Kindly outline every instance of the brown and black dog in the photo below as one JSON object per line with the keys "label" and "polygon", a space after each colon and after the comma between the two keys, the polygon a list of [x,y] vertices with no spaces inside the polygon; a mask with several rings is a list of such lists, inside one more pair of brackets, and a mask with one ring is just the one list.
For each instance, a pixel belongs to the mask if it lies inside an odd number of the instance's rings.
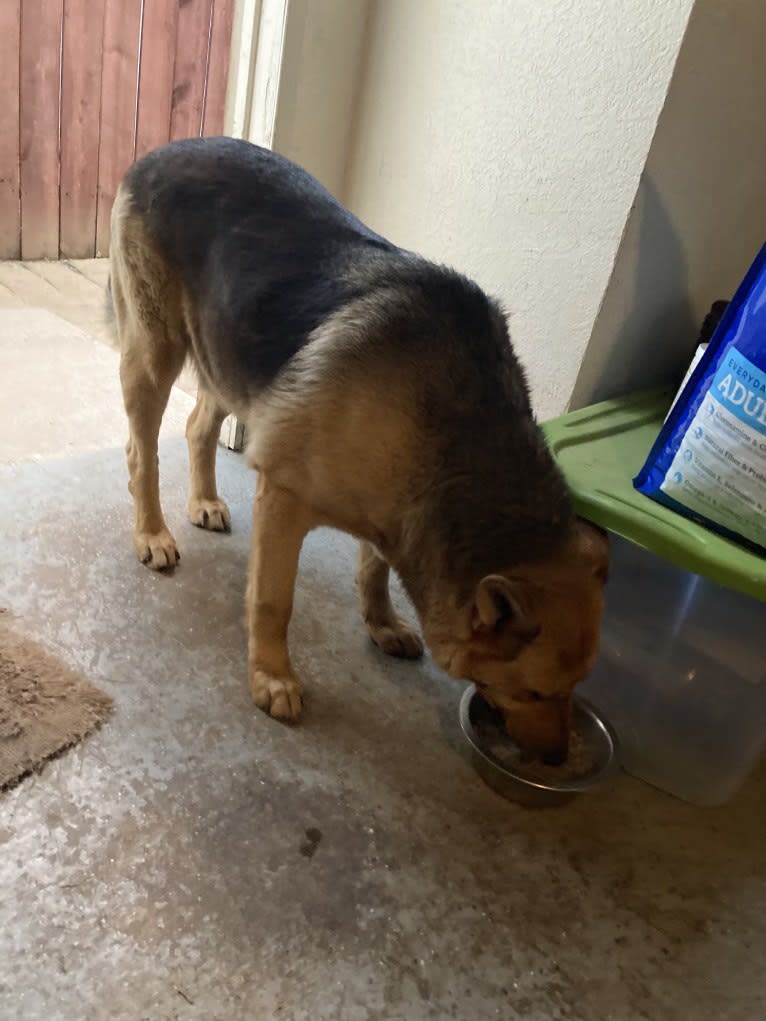
{"label": "brown and black dog", "polygon": [[499,307],[468,279],[391,244],[364,226],[307,173],[273,152],[233,139],[199,139],[170,144],[147,155],[129,170],[119,190],[112,213],[111,288],[121,356],[121,378],[130,431],[127,454],[135,514],[134,542],[140,560],[156,570],[175,566],[179,556],[159,503],[157,434],[172,384],[188,357],[199,372],[199,395],[187,427],[191,471],[190,518],[203,529],[226,530],[231,519],[215,482],[216,442],[225,413],[234,412],[246,425],[249,461],[258,471],[247,601],[250,690],[257,705],[279,718],[298,717],[303,689],[290,663],[286,641],[300,548],[308,531],[323,524],[360,538],[359,585],[364,621],[373,640],[389,654],[416,658],[424,650],[419,636],[394,613],[388,591],[389,567],[398,572],[422,623],[423,633],[436,662],[455,678],[470,679],[503,714],[509,731],[522,745],[554,758],[566,754],[572,688],[587,675],[596,657],[609,553],[605,534],[575,518],[566,486],[534,421],[525,381]]}

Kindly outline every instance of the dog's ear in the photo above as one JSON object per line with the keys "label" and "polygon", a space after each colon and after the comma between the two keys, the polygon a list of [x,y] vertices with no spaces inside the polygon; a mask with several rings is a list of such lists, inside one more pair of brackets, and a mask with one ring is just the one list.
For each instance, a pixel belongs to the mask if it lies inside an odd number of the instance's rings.
{"label": "dog's ear", "polygon": [[610,543],[608,534],[604,529],[578,517],[575,528],[575,547],[578,559],[586,564],[598,581],[605,584],[608,579],[610,560]]}
{"label": "dog's ear", "polygon": [[533,602],[530,588],[523,580],[507,578],[501,575],[488,575],[480,581],[475,591],[472,615],[472,626],[475,633],[513,636],[521,643],[531,641],[539,634],[540,628],[535,619]]}

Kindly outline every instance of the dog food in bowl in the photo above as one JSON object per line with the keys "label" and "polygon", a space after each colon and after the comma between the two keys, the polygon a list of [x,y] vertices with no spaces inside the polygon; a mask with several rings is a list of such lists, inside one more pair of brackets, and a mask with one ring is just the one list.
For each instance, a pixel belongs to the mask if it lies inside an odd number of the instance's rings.
{"label": "dog food in bowl", "polygon": [[616,737],[610,725],[582,698],[574,696],[572,715],[572,732],[568,759],[561,765],[553,767],[523,752],[506,733],[501,716],[481,698],[473,685],[468,685],[460,702],[460,726],[471,748],[473,764],[484,781],[502,796],[529,807],[545,807],[560,804],[580,793],[598,788],[615,775],[619,767]]}
{"label": "dog food in bowl", "polygon": [[592,753],[579,732],[575,729],[571,732],[567,759],[559,765],[549,765],[536,756],[525,752],[511,741],[504,729],[500,714],[489,714],[477,725],[476,730],[485,752],[491,755],[500,765],[517,773],[526,775],[535,780],[554,781],[578,779],[586,777],[593,769],[594,762]]}

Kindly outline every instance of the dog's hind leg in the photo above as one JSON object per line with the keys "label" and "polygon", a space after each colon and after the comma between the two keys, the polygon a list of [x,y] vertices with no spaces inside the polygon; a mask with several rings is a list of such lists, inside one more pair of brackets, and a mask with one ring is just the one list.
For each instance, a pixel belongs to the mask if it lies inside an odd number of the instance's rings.
{"label": "dog's hind leg", "polygon": [[226,413],[215,400],[200,386],[196,404],[187,422],[186,433],[189,451],[190,473],[190,492],[188,506],[190,521],[199,527],[215,531],[229,531],[231,524],[230,514],[226,504],[217,494],[215,467],[218,436]]}
{"label": "dog's hind leg", "polygon": [[249,684],[253,699],[258,706],[277,718],[294,719],[299,715],[302,704],[302,686],[291,665],[287,645],[287,632],[292,611],[294,587],[302,542],[308,532],[317,523],[311,509],[292,493],[271,484],[262,472],[259,478],[254,512],[247,595],[247,623],[249,646]]}
{"label": "dog's hind leg", "polygon": [[160,425],[173,382],[183,362],[183,354],[179,359],[167,361],[160,371],[149,372],[135,349],[123,350],[120,373],[125,406],[129,422],[130,436],[126,449],[130,479],[129,488],[134,500],[135,521],[133,538],[136,552],[141,562],[156,570],[174,567],[180,558],[176,544],[165,522],[160,503],[159,484],[159,463],[157,447]]}
{"label": "dog's hind leg", "polygon": [[120,377],[129,426],[129,439],[126,449],[130,479],[129,489],[133,497],[135,510],[134,543],[139,559],[153,569],[173,568],[179,559],[176,544],[165,523],[160,503],[157,442],[162,417],[174,382],[182,368],[188,345],[183,323],[179,282],[147,235],[140,218],[132,209],[129,195],[122,185],[113,205],[111,224],[111,244],[110,303],[121,353]]}
{"label": "dog's hind leg", "polygon": [[389,591],[389,566],[371,543],[361,540],[357,580],[360,594],[362,614],[368,632],[374,643],[386,654],[403,658],[419,658],[423,652],[423,642],[415,630],[397,615],[391,602]]}

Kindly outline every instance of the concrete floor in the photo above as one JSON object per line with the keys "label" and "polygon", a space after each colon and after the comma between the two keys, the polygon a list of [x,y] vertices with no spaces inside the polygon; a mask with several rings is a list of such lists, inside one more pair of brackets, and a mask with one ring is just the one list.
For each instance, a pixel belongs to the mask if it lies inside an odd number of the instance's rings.
{"label": "concrete floor", "polygon": [[104,316],[106,286],[109,274],[109,259],[90,259],[86,260],[65,260],[60,262],[36,261],[22,262],[0,261],[0,309],[44,308],[96,338],[109,344],[113,341]]}
{"label": "concrete floor", "polygon": [[[0,261],[0,309],[45,309],[110,347],[115,347],[115,337],[105,315],[105,299],[109,270],[109,259],[96,259],[51,261]],[[196,379],[192,370],[186,367],[177,381],[177,389],[190,395],[196,394]]]}
{"label": "concrete floor", "polygon": [[[693,808],[626,776],[605,792],[550,812],[531,812],[505,802],[482,785],[465,756],[455,720],[460,687],[431,665],[390,662],[369,645],[361,628],[353,581],[353,544],[343,536],[321,531],[310,536],[302,558],[292,635],[294,658],[308,688],[305,719],[295,728],[277,724],[252,708],[247,691],[241,614],[253,476],[237,454],[219,453],[221,489],[231,504],[234,530],[230,537],[203,533],[185,521],[186,452],[172,428],[161,448],[164,501],[184,559],[174,576],[157,576],[135,563],[129,538],[130,516],[123,452],[115,447],[0,468],[0,604],[10,607],[21,626],[115,697],[116,713],[104,729],[0,800],[0,1019],[75,1021],[197,1019],[208,1021],[420,1021],[424,1019],[751,1021],[766,1014],[766,851],[764,843],[766,772],[759,769],[727,807]],[[19,397],[0,372],[0,440],[12,428]],[[118,429],[121,409],[94,406],[94,424]],[[58,397],[82,385],[82,366],[58,384]]]}

